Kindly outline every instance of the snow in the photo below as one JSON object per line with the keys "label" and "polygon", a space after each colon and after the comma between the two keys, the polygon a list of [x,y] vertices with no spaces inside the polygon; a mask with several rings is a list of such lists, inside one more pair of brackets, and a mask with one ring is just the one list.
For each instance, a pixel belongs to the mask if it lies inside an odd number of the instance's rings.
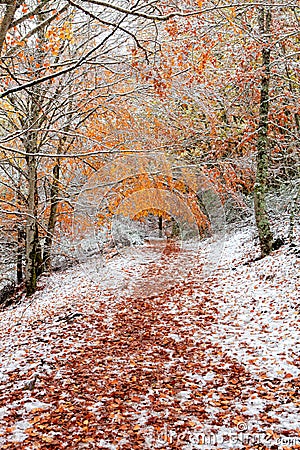
{"label": "snow", "polygon": [[13,442],[22,442],[26,440],[28,436],[26,433],[26,430],[30,427],[30,423],[24,420],[20,420],[22,421],[15,422],[14,425],[14,429],[11,436],[9,440]]}
{"label": "snow", "polygon": [[24,407],[27,413],[35,409],[45,409],[49,408],[49,405],[45,403],[41,402],[38,400],[34,399],[30,399],[30,400],[25,403],[24,402]]}
{"label": "snow", "polygon": [[[41,279],[40,290],[17,306],[1,311],[0,324],[1,403],[0,408],[0,445],[25,442],[26,448],[37,439],[65,439],[65,448],[87,448],[94,432],[98,448],[130,448],[134,439],[140,435],[139,448],[172,448],[172,442],[180,441],[181,449],[207,448],[200,441],[201,436],[217,440],[219,448],[243,448],[244,442],[233,443],[239,425],[247,427],[245,439],[258,433],[262,439],[269,429],[283,439],[286,435],[296,439],[299,435],[299,400],[296,393],[300,375],[299,357],[300,353],[299,313],[300,259],[287,245],[262,260],[257,260],[258,250],[254,243],[254,228],[246,227],[238,232],[232,232],[222,237],[218,244],[213,238],[200,242],[190,242],[182,248],[156,241],[143,246],[127,249],[100,264],[95,256],[79,265]],[[84,413],[88,424],[94,421],[91,433],[87,432],[89,425],[84,424]],[[78,437],[86,435],[87,443]],[[65,416],[67,423],[61,427]]]}

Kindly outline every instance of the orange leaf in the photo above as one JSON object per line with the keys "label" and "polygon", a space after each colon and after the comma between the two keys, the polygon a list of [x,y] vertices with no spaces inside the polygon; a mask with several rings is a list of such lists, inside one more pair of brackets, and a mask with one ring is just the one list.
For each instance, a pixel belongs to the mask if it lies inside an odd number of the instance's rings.
{"label": "orange leaf", "polygon": [[42,436],[42,439],[44,442],[51,443],[55,440],[54,439],[48,436]]}

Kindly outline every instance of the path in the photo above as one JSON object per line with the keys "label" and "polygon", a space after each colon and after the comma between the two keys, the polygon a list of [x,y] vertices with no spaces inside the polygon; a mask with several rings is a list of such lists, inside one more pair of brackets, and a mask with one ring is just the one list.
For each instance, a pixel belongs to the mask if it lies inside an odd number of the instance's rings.
{"label": "path", "polygon": [[136,254],[114,258],[103,270],[100,281],[77,268],[52,276],[44,290],[36,294],[32,302],[2,314],[0,331],[3,336],[1,359],[3,364],[0,418],[1,431],[0,438],[1,449],[151,449],[160,448],[171,449],[226,448],[231,449],[300,448],[299,417],[299,327],[297,311],[299,280],[299,260],[279,251],[267,260],[245,265],[247,258],[241,244],[233,240],[226,245],[232,245],[238,261],[232,261],[231,252],[219,270],[204,282],[201,276],[204,256],[191,249],[180,252],[169,246],[163,252],[156,246],[136,250]]}

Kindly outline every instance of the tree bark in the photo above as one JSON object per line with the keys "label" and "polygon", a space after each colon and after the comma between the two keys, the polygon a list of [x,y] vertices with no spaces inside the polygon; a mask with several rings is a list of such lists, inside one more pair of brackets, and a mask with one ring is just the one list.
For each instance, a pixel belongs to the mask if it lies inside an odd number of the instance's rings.
{"label": "tree bark", "polygon": [[37,219],[38,205],[37,178],[36,158],[33,156],[27,156],[28,172],[28,195],[27,200],[28,212],[25,231],[26,231],[26,263],[25,278],[26,292],[28,296],[32,295],[35,291],[37,285],[38,267],[39,240]]}
{"label": "tree bark", "polygon": [[259,119],[257,143],[257,167],[254,191],[254,203],[256,223],[258,231],[261,251],[261,256],[264,257],[272,252],[273,246],[273,235],[271,231],[266,206],[266,197],[270,152],[268,140],[268,132],[269,122],[268,118],[269,112],[270,98],[269,94],[270,88],[270,63],[271,51],[269,43],[269,35],[271,27],[271,22],[272,18],[270,9],[261,8],[259,14],[259,24],[261,36],[264,41],[264,46],[262,50],[262,64],[263,74],[261,79]]}
{"label": "tree bark", "polygon": [[[39,148],[38,128],[42,126],[44,115],[42,106],[44,98],[40,86],[35,86],[28,97],[28,118],[24,124],[27,129],[23,143],[26,154],[28,191],[27,202],[27,216],[25,232],[26,232],[26,252],[25,283],[27,296],[32,295],[36,290],[38,276],[43,272],[42,250],[39,238],[38,215],[39,200],[38,183],[38,169],[39,159],[37,155]],[[44,43],[44,29],[39,29],[37,34],[36,53],[36,61],[41,67],[43,63],[44,53],[43,45]],[[41,15],[37,14],[37,20],[40,24],[43,20]]]}
{"label": "tree bark", "polygon": [[20,285],[23,281],[23,249],[24,237],[24,233],[22,225],[18,225],[17,234],[17,284]]}
{"label": "tree bark", "polygon": [[163,223],[162,216],[159,216],[159,238],[163,238],[162,237]]}
{"label": "tree bark", "polygon": [[57,218],[57,212],[59,200],[58,199],[59,188],[60,168],[60,163],[58,158],[53,170],[53,179],[50,192],[50,212],[48,221],[47,234],[45,241],[43,259],[43,269],[47,271],[51,270],[51,253],[53,241],[53,237]]}

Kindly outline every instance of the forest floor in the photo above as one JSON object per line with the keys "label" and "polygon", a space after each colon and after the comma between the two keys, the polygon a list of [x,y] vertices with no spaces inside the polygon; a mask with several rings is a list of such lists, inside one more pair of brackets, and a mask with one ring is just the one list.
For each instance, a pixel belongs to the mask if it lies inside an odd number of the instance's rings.
{"label": "forest floor", "polygon": [[300,449],[300,341],[299,324],[300,258],[286,245],[264,259],[255,261],[258,251],[254,244],[254,231],[249,228],[229,235],[222,241],[205,240],[200,246],[190,245],[182,249],[175,242],[153,241],[142,247],[126,250],[104,262],[94,260],[42,279],[37,293],[17,306],[8,308],[0,314],[0,357],[1,367],[0,442],[1,449],[215,449]]}

